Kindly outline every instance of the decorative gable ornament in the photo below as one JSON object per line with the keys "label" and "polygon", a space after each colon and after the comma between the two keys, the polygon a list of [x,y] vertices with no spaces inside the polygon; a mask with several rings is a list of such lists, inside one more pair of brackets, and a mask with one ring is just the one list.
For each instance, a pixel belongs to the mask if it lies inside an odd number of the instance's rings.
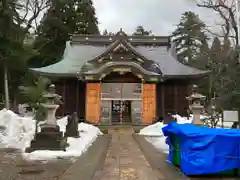
{"label": "decorative gable ornament", "polygon": [[121,75],[123,75],[128,72],[131,72],[131,68],[115,68],[114,67],[113,72],[117,72]]}
{"label": "decorative gable ornament", "polygon": [[118,45],[116,45],[118,46],[114,48],[113,51],[114,52],[125,52],[123,51],[127,52],[128,50],[128,48],[124,45],[122,43]]}

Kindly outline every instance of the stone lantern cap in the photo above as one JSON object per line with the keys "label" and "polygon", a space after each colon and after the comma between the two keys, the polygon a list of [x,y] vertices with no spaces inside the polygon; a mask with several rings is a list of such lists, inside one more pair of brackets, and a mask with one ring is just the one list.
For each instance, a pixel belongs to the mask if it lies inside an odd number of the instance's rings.
{"label": "stone lantern cap", "polygon": [[190,101],[199,100],[205,100],[206,98],[207,97],[197,92],[198,86],[197,85],[193,85],[192,88],[192,94],[189,96],[185,98]]}
{"label": "stone lantern cap", "polygon": [[61,96],[55,93],[55,85],[53,84],[52,83],[49,87],[47,92],[43,94],[43,97],[47,99],[48,100],[57,100],[61,98]]}
{"label": "stone lantern cap", "polygon": [[195,94],[192,94],[188,97],[186,98],[189,100],[205,100],[206,98],[207,97],[203,95],[198,93],[193,93]]}

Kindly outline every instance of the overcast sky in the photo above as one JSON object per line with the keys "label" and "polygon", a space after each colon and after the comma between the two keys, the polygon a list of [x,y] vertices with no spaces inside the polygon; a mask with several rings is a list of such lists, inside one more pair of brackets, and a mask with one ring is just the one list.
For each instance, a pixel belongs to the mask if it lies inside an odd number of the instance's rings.
{"label": "overcast sky", "polygon": [[152,30],[155,35],[169,35],[174,29],[176,24],[178,24],[182,13],[186,11],[193,11],[199,14],[200,17],[207,25],[212,26],[217,23],[216,20],[216,15],[212,11],[201,8],[196,7],[195,3],[191,2],[195,0],[93,0],[94,5],[98,19],[99,23],[100,30],[102,31],[106,29],[111,32],[117,32],[121,27],[127,33],[132,33],[137,25],[141,25],[148,30]]}

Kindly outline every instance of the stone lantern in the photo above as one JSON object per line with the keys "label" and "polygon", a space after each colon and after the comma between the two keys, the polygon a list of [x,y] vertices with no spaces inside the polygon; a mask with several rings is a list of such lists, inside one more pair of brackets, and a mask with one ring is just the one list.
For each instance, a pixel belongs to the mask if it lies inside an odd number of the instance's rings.
{"label": "stone lantern", "polygon": [[45,124],[41,127],[44,128],[44,126],[53,127],[51,128],[56,128],[58,127],[56,121],[56,116],[55,118],[56,110],[60,107],[58,106],[60,105],[55,103],[60,100],[61,96],[55,93],[55,85],[53,84],[49,86],[48,92],[43,95],[44,99],[46,99],[46,102],[41,104],[45,109],[46,111],[46,124]]}
{"label": "stone lantern", "polygon": [[192,90],[192,94],[186,98],[189,102],[189,109],[192,111],[193,115],[193,121],[192,123],[197,125],[201,125],[203,124],[200,118],[200,115],[202,111],[204,108],[205,107],[201,104],[203,100],[204,102],[206,98],[206,96],[202,96],[204,95],[198,93],[197,91],[198,87],[197,85],[193,85]]}
{"label": "stone lantern", "polygon": [[47,93],[43,94],[43,96],[46,100],[46,102],[41,104],[45,109],[46,111],[46,123],[42,125],[41,126],[41,131],[36,134],[34,139],[31,142],[31,146],[25,150],[27,151],[25,152],[31,152],[37,150],[61,150],[65,151],[65,149],[67,146],[67,139],[63,137],[63,132],[61,132],[59,127],[56,122],[56,119],[55,114],[57,109],[58,109],[61,96],[55,93],[55,85],[51,84],[53,85],[50,85]]}

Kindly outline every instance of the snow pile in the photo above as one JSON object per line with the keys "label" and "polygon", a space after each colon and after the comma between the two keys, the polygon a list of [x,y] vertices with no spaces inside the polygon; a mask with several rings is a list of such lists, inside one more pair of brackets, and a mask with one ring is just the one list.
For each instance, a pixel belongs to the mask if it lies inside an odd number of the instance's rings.
{"label": "snow pile", "polygon": [[[31,117],[21,117],[9,110],[4,109],[0,111],[0,148],[13,148],[21,150],[23,152],[22,156],[29,160],[45,160],[54,159],[60,157],[74,157],[79,156],[87,150],[101,133],[99,129],[95,126],[83,123],[78,124],[78,129],[80,132],[80,138],[68,138],[69,147],[67,147],[66,151],[53,151],[43,150],[35,151],[31,153],[24,153],[26,147],[29,147],[31,141],[34,137],[35,129],[35,120]],[[61,131],[65,132],[67,123],[67,117],[58,120],[57,123],[59,126]],[[46,122],[40,122],[39,125],[44,123]]]}
{"label": "snow pile", "polygon": [[[192,123],[193,119],[193,115],[191,114],[189,118],[180,116],[181,115],[176,114],[171,116],[175,119],[177,120],[175,121],[179,124]],[[206,120],[210,117],[204,115],[200,115],[200,119],[202,120]]]}
{"label": "snow pile", "polygon": [[161,122],[160,122],[153,124],[146,127],[140,130],[139,134],[141,135],[152,136],[163,136],[162,129],[162,128],[167,125],[165,125]]}
{"label": "snow pile", "polygon": [[30,117],[21,117],[9,110],[4,109],[0,111],[0,148],[12,148],[19,149],[23,151],[28,146],[30,142],[33,138],[35,130],[35,121]]}
{"label": "snow pile", "polygon": [[158,122],[158,123],[151,125],[148,126],[142,129],[139,134],[148,136],[150,136],[145,139],[150,142],[156,149],[160,150],[165,153],[168,153],[169,149],[169,146],[165,143],[166,137],[163,135],[162,128],[167,125],[162,124],[164,123]]}
{"label": "snow pile", "polygon": [[185,117],[181,117],[180,115],[176,114],[177,115],[172,115],[173,118],[177,120],[175,121],[179,124],[192,123],[193,118],[191,116],[189,119]]}
{"label": "snow pile", "polygon": [[[166,137],[163,135],[162,128],[167,126],[160,122],[157,123],[152,125],[150,125],[142,129],[139,134],[141,135],[150,136],[145,139],[150,142],[155,148],[165,153],[168,153],[169,151],[169,146],[165,143]],[[181,117],[180,115],[176,114],[177,115],[172,115],[173,118],[177,120],[175,121],[180,124],[191,123],[192,123],[192,118],[191,116],[188,120],[186,117]]]}
{"label": "snow pile", "polygon": [[[66,151],[58,151],[42,150],[38,150],[31,153],[24,153],[23,155],[25,159],[30,160],[47,160],[56,159],[60,157],[77,157],[83,154],[92,144],[96,139],[98,136],[102,134],[100,130],[96,127],[95,126],[83,123],[78,124],[78,129],[80,133],[80,137],[78,138],[68,138],[69,147],[66,148]],[[61,130],[65,131],[65,125],[67,121],[67,118],[64,118],[58,121]]]}

